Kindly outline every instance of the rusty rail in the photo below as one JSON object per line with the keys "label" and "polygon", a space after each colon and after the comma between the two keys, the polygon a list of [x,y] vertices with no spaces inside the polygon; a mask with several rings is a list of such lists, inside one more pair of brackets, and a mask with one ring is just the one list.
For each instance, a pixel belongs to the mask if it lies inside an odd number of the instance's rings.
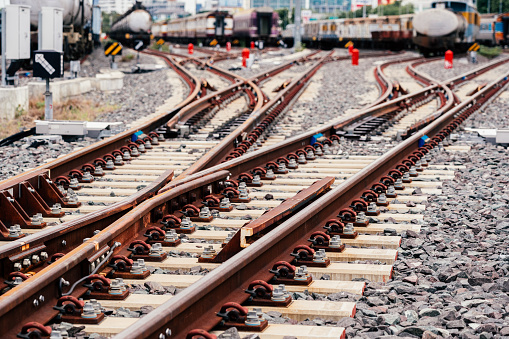
{"label": "rusty rail", "polygon": [[180,293],[116,336],[118,338],[128,338],[140,336],[148,338],[160,338],[170,331],[174,337],[183,337],[193,329],[211,330],[221,319],[214,314],[227,302],[243,303],[249,296],[244,290],[252,280],[263,280],[267,281],[274,276],[269,271],[274,262],[282,260],[287,261],[291,260],[290,250],[300,244],[305,243],[313,231],[320,230],[326,220],[337,215],[338,209],[348,206],[352,200],[358,198],[362,192],[370,187],[403,160],[418,157],[419,152],[427,152],[427,148],[419,149],[418,142],[422,135],[435,136],[428,148],[432,148],[486,101],[490,97],[496,95],[508,82],[508,74],[492,83],[469,100],[453,108],[419,133],[414,135],[394,148],[346,181],[259,240],[253,245],[244,250]]}
{"label": "rusty rail", "polygon": [[312,65],[310,69],[297,79],[293,80],[291,84],[282,91],[277,94],[273,99],[260,109],[254,111],[246,121],[233,132],[225,138],[209,152],[180,175],[179,179],[215,165],[225,160],[229,160],[228,157],[231,152],[236,149],[241,142],[246,140],[243,136],[249,137],[255,128],[274,110],[275,114],[278,114],[294,96],[317,71],[322,66],[324,61],[329,55],[327,55]]}
{"label": "rusty rail", "polygon": [[[20,263],[26,258],[30,259],[32,255],[40,255],[41,252],[45,252],[51,256],[60,253],[64,254],[82,243],[83,239],[92,237],[95,231],[101,230],[125,214],[135,206],[148,199],[156,195],[160,189],[169,183],[173,177],[173,170],[167,170],[154,181],[136,193],[118,202],[94,212],[81,216],[77,218],[46,229],[34,234],[13,241],[0,247],[0,271],[3,279],[0,283],[0,290],[3,290],[8,285],[4,282],[12,279],[11,273],[16,271],[13,264]],[[46,264],[43,260],[39,264],[21,268],[18,272],[26,274],[27,272],[35,273],[42,269]]]}
{"label": "rusty rail", "polygon": [[[471,71],[462,74],[447,80],[441,83],[442,88],[451,90],[444,93],[453,96],[456,104],[460,103],[459,99],[452,91],[456,86],[464,82],[475,78],[509,61],[509,58],[503,58],[502,60],[498,60],[479,67]],[[439,111],[417,122],[409,127],[402,136],[403,139],[407,138],[412,134],[428,125],[435,120],[440,117],[443,112]],[[422,82],[431,83],[438,83],[440,82],[423,72],[417,71],[415,67],[416,67],[424,62],[419,61],[412,64],[407,67],[407,72],[413,77]],[[434,61],[440,59],[437,58],[432,60]],[[440,95],[444,97],[444,94]]]}

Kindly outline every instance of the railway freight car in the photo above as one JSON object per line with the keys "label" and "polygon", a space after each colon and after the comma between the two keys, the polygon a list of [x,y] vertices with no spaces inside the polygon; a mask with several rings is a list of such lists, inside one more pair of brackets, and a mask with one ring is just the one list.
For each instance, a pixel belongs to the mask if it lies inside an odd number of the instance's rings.
{"label": "railway freight car", "polygon": [[[343,45],[350,40],[357,46],[363,48],[385,48],[400,49],[410,47],[413,33],[412,30],[412,15],[401,15],[399,16],[386,16],[363,18],[341,19],[311,21],[303,25],[302,40],[307,46],[323,48],[330,48]],[[286,43],[292,44],[294,25],[289,25],[283,34],[283,38]]]}
{"label": "railway freight car", "polygon": [[233,34],[235,38],[247,44],[252,41],[262,40],[270,44],[275,43],[280,37],[280,31],[278,23],[279,17],[278,13],[269,7],[264,7],[260,8],[255,8],[234,14],[234,18]]}
{"label": "railway freight car", "polygon": [[496,16],[494,23],[495,36],[494,41],[495,39],[495,44],[505,46],[509,44],[509,13],[506,13]]}
{"label": "railway freight car", "polygon": [[136,2],[134,6],[121,16],[113,23],[109,34],[111,38],[121,42],[124,45],[128,47],[136,47],[141,42],[145,48],[150,45],[151,36],[152,18],[150,14],[140,2]]}
{"label": "railway freight car", "polygon": [[184,18],[176,19],[165,22],[156,23],[153,27],[153,33],[156,38],[161,38],[168,41],[184,43],[193,42],[200,42],[207,44],[215,40],[219,43],[223,43],[232,39],[233,27],[233,16],[226,11],[214,11],[202,13]]}
{"label": "railway freight car", "polygon": [[478,35],[481,20],[475,6],[471,0],[467,1],[437,1],[432,3],[432,8],[419,13],[415,14],[413,20],[413,25],[416,33],[413,39],[414,42],[424,54],[439,51],[444,51],[448,49],[460,50],[466,50],[470,45],[476,41]]}

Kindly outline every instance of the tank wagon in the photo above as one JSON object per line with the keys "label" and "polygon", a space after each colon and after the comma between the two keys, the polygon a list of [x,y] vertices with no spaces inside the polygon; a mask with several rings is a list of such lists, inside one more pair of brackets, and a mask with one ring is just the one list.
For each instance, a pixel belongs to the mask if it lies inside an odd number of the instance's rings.
{"label": "tank wagon", "polygon": [[431,51],[444,51],[448,49],[461,50],[466,50],[477,38],[481,21],[480,16],[472,2],[456,1],[437,1],[432,3],[432,8],[419,13],[415,14],[413,20],[413,25],[416,33],[412,41],[419,47],[425,55]]}
{"label": "tank wagon", "polygon": [[109,34],[111,38],[116,40],[128,47],[135,47],[140,41],[143,42],[143,47],[148,47],[150,44],[152,23],[153,23],[151,15],[141,3],[137,1],[133,7],[121,16],[113,23]]}

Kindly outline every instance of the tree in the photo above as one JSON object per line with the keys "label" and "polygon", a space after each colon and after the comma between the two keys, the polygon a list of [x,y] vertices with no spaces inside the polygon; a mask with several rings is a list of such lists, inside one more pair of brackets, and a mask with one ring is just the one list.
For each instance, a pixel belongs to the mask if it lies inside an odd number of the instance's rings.
{"label": "tree", "polygon": [[287,8],[277,9],[276,11],[278,14],[281,21],[281,28],[284,30],[289,23],[289,16],[288,14],[289,12]]}
{"label": "tree", "polygon": [[102,13],[102,32],[107,33],[109,33],[110,32],[112,23],[116,21],[120,16],[121,15],[115,12],[110,12],[112,13]]}
{"label": "tree", "polygon": [[[500,1],[502,1],[502,13],[504,13],[509,12],[509,0],[489,0],[490,4],[490,13],[499,13],[500,5]],[[488,0],[478,0],[477,3],[477,8],[480,13],[488,13]]]}

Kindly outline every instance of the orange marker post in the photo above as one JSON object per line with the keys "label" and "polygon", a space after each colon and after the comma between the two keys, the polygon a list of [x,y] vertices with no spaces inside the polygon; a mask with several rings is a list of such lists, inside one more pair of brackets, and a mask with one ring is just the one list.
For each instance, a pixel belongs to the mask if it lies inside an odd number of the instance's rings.
{"label": "orange marker post", "polygon": [[353,49],[352,52],[352,64],[353,66],[357,66],[359,63],[359,50],[357,49]]}

